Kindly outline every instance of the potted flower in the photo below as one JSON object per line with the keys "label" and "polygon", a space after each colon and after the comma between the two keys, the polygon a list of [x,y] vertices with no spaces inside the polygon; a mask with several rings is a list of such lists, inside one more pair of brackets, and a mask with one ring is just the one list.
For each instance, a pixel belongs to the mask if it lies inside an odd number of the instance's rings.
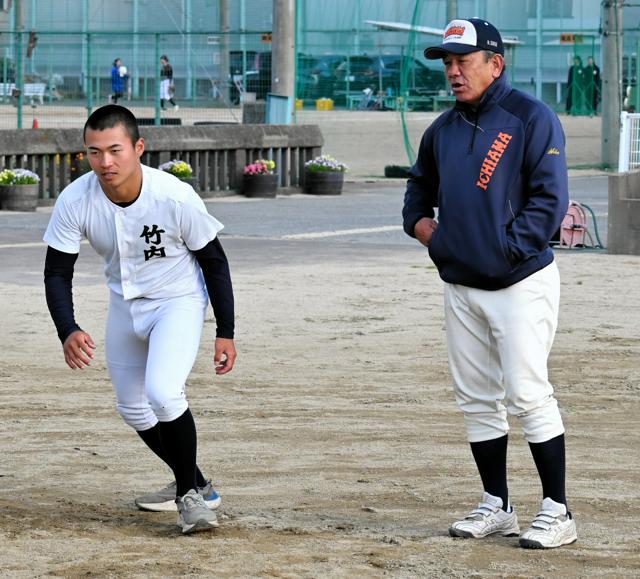
{"label": "potted flower", "polygon": [[267,197],[272,198],[276,196],[278,184],[278,175],[275,170],[277,166],[273,160],[259,159],[245,166],[243,170],[243,180],[242,193],[249,197]]}
{"label": "potted flower", "polygon": [[191,185],[195,191],[199,192],[199,182],[197,178],[193,176],[193,170],[190,164],[181,160],[175,159],[162,164],[158,168],[175,176],[181,180]]}
{"label": "potted flower", "polygon": [[35,211],[38,203],[40,177],[35,173],[29,170],[21,168],[14,169],[5,169],[0,172],[0,209],[22,211]]}
{"label": "potted flower", "polygon": [[70,166],[70,180],[73,181],[83,175],[91,171],[92,170],[87,157],[84,152],[79,152],[72,156]]}
{"label": "potted flower", "polygon": [[345,164],[338,161],[330,155],[322,155],[306,162],[305,165],[303,191],[308,194],[321,195],[338,195],[341,193],[344,181],[344,174],[349,169]]}

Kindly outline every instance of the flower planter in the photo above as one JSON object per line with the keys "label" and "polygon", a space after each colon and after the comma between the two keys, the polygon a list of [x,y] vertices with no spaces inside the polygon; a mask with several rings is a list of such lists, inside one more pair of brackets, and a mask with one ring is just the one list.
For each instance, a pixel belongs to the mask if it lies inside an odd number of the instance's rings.
{"label": "flower planter", "polygon": [[0,209],[6,210],[23,211],[35,211],[38,205],[39,191],[39,184],[23,184],[21,185],[0,185]]}
{"label": "flower planter", "polygon": [[276,196],[278,185],[278,174],[244,174],[243,178],[242,193],[248,197],[276,198]]}
{"label": "flower planter", "polygon": [[344,172],[322,171],[313,171],[305,170],[304,179],[304,185],[303,189],[304,193],[315,195],[339,195],[342,191],[344,180]]}
{"label": "flower planter", "polygon": [[184,177],[180,178],[180,180],[188,184],[198,193],[200,192],[199,178],[193,176],[191,177]]}

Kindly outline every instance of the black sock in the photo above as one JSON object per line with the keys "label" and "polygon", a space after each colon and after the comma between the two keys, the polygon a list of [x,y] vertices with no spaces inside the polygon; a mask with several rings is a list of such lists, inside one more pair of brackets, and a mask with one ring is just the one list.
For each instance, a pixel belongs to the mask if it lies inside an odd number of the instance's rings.
{"label": "black sock", "polygon": [[162,99],[161,98],[160,103],[161,108],[164,108],[164,99]]}
{"label": "black sock", "polygon": [[[160,428],[159,423],[153,427],[144,431],[137,431],[137,433],[140,437],[151,450],[164,462],[173,470],[173,467],[162,444],[160,437]],[[196,464],[196,481],[199,487],[204,487],[207,482],[204,476]]]}
{"label": "black sock", "polygon": [[472,453],[482,480],[484,491],[494,496],[501,497],[503,504],[503,510],[507,511],[509,505],[508,500],[507,469],[507,451],[508,435],[495,439],[470,443]]}
{"label": "black sock", "polygon": [[566,463],[565,460],[565,444],[564,433],[545,442],[539,443],[528,443],[541,480],[543,492],[543,498],[550,498],[555,502],[567,505],[565,486]]}
{"label": "black sock", "polygon": [[196,489],[196,469],[197,437],[195,423],[191,413],[188,408],[181,416],[172,421],[159,423],[160,440],[172,467],[176,481],[176,494],[180,497],[192,489]]}

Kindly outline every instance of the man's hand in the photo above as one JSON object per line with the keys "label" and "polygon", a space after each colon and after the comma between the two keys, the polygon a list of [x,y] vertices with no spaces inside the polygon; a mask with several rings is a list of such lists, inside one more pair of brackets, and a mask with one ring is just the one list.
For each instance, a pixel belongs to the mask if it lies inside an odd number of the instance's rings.
{"label": "man's hand", "polygon": [[221,338],[216,338],[215,343],[215,352],[214,357],[215,371],[217,375],[225,374],[231,371],[233,368],[237,355],[233,339]]}
{"label": "man's hand", "polygon": [[72,369],[82,369],[86,366],[89,366],[94,355],[92,350],[96,347],[90,335],[80,330],[77,330],[68,336],[63,345],[63,351],[67,365]]}
{"label": "man's hand", "polygon": [[433,235],[438,226],[438,222],[431,218],[423,217],[416,224],[414,228],[414,233],[416,238],[419,242],[428,247],[431,241]]}

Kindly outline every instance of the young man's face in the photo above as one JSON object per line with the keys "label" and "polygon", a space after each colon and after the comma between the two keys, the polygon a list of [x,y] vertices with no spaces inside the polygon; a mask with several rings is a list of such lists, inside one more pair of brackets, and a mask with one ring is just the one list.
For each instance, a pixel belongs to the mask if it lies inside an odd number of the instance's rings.
{"label": "young man's face", "polygon": [[487,61],[483,50],[464,55],[448,54],[443,60],[448,81],[457,100],[476,106],[480,101],[484,93],[494,80],[500,76],[504,66],[504,62],[501,55],[495,54]]}
{"label": "young man's face", "polygon": [[140,175],[140,158],[144,150],[144,142],[142,138],[133,144],[129,135],[122,124],[117,124],[116,126],[102,130],[95,130],[87,128],[85,134],[85,144],[90,165],[97,176],[106,193],[115,192],[126,189],[129,184]]}

